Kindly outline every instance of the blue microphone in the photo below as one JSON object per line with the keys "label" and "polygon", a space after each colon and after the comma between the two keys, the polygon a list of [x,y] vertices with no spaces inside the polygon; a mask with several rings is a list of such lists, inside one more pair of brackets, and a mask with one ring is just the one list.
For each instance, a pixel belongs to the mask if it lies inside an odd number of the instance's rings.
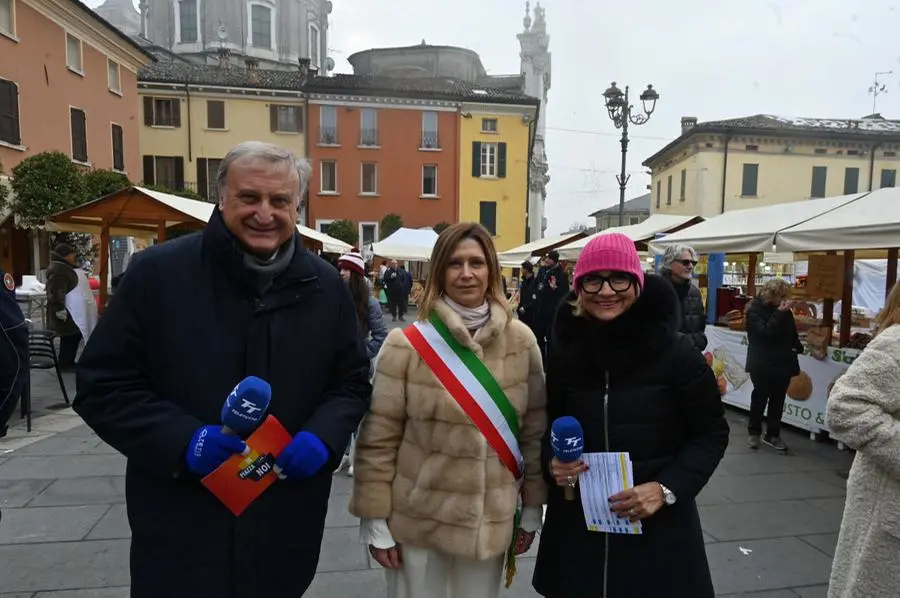
{"label": "blue microphone", "polygon": [[[573,416],[564,416],[553,421],[551,429],[551,445],[555,458],[564,463],[570,463],[580,459],[584,449],[584,438],[582,426]],[[564,490],[566,500],[574,500],[574,483],[570,483]]]}
{"label": "blue microphone", "polygon": [[221,413],[221,418],[224,432],[244,438],[256,429],[263,420],[271,402],[272,391],[269,383],[255,376],[247,376],[233,390],[224,403]]}

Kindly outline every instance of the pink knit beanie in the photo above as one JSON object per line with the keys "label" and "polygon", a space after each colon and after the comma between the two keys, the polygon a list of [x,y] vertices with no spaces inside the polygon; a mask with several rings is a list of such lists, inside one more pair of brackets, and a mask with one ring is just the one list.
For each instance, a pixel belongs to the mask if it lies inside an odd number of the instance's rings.
{"label": "pink knit beanie", "polygon": [[634,243],[629,237],[620,233],[611,233],[598,235],[586,245],[577,261],[575,269],[574,282],[576,290],[580,288],[579,284],[582,278],[589,274],[601,271],[614,271],[623,272],[633,275],[637,280],[642,289],[644,285],[644,275],[641,262]]}

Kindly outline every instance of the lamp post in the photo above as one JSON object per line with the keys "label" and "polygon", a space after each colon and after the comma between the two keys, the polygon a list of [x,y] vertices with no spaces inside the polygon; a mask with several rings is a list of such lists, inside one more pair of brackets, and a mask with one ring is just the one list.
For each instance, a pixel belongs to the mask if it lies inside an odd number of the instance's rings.
{"label": "lamp post", "polygon": [[643,106],[643,113],[637,113],[633,111],[633,107],[629,102],[629,87],[626,85],[624,92],[613,81],[610,87],[603,94],[610,119],[614,122],[615,128],[622,128],[621,145],[622,158],[621,163],[621,173],[617,177],[620,190],[619,213],[619,226],[624,226],[624,210],[626,186],[630,178],[626,173],[626,159],[629,140],[628,135],[629,124],[638,126],[647,122],[655,109],[659,95],[650,84],[640,96]]}

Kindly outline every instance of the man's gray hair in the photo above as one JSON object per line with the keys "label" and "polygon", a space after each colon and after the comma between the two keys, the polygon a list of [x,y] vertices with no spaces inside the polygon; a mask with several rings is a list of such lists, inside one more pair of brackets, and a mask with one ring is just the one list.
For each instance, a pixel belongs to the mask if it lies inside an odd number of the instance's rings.
{"label": "man's gray hair", "polygon": [[671,265],[676,261],[680,260],[682,255],[685,251],[689,252],[693,260],[697,261],[697,254],[691,246],[684,244],[675,244],[666,247],[660,266],[660,274],[667,274],[671,273]]}
{"label": "man's gray hair", "polygon": [[300,158],[291,150],[274,144],[258,141],[245,141],[230,150],[220,164],[216,178],[216,185],[219,202],[223,199],[227,176],[230,166],[238,159],[248,157],[264,160],[273,164],[288,163],[296,170],[299,178],[299,192],[298,197],[301,201],[306,191],[312,172],[310,164],[306,159]]}

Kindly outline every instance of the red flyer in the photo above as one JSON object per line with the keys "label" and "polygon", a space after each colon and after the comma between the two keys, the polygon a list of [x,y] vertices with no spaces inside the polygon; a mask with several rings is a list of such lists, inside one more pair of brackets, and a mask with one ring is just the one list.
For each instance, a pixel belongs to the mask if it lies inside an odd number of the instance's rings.
{"label": "red flyer", "polygon": [[209,489],[236,516],[240,516],[244,510],[278,479],[273,470],[274,463],[281,452],[293,439],[276,418],[269,414],[260,427],[245,441],[250,450],[248,455],[234,455],[202,480],[203,485]]}

